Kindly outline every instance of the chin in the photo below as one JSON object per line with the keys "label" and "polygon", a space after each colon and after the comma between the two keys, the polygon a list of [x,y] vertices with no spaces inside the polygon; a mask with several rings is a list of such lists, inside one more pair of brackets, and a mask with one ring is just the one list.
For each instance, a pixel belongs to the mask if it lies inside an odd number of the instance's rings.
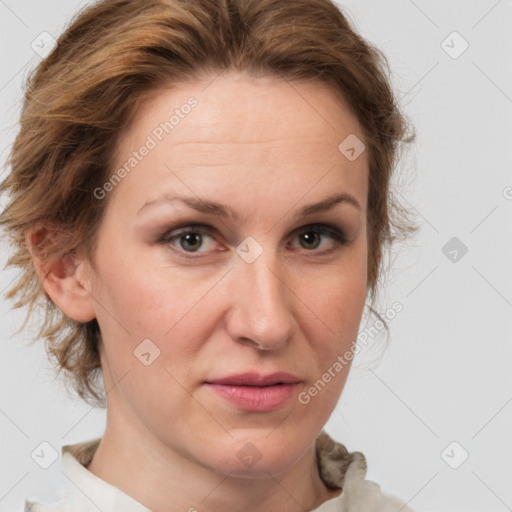
{"label": "chin", "polygon": [[285,442],[283,438],[284,431],[280,437],[275,431],[269,435],[272,430],[265,429],[250,435],[239,436],[231,443],[217,446],[215,452],[210,453],[210,462],[214,467],[214,471],[240,477],[267,478],[271,475],[277,476],[287,471],[300,459],[308,445],[307,440],[302,438],[293,443],[293,437],[288,436]]}
{"label": "chin", "polygon": [[271,475],[276,477],[284,473],[293,467],[301,453],[284,453],[280,450],[276,449],[275,451],[265,450],[261,453],[261,458],[256,457],[251,459],[249,455],[245,454],[242,460],[238,460],[238,453],[235,449],[228,461],[224,458],[219,465],[218,463],[217,471],[238,477],[267,478]]}

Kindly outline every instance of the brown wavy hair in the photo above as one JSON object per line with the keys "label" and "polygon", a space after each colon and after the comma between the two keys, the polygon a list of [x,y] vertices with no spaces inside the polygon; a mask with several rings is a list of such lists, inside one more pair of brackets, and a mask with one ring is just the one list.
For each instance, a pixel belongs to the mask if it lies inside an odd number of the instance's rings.
{"label": "brown wavy hair", "polygon": [[97,320],[81,323],[66,316],[47,295],[36,272],[26,240],[27,234],[37,228],[39,242],[33,247],[47,267],[81,247],[92,260],[99,226],[107,200],[98,200],[92,192],[112,176],[112,158],[120,134],[134,119],[138,108],[160,87],[167,87],[230,70],[254,76],[275,76],[289,81],[318,80],[330,86],[331,90],[350,105],[363,129],[370,167],[368,201],[368,291],[373,302],[380,276],[384,249],[417,229],[390,190],[390,180],[404,143],[414,140],[413,129],[400,109],[391,85],[389,64],[383,53],[359,35],[339,8],[329,0],[102,0],[80,11],[57,41],[56,47],[27,77],[19,130],[7,161],[10,170],[0,189],[9,194],[9,202],[0,216],[0,223],[6,230],[14,250],[7,263],[22,270],[5,297],[15,300],[14,307],[28,308],[22,330],[36,308],[45,313],[37,336],[44,339],[47,352],[81,398],[95,406],[105,407],[105,394],[97,379],[101,374],[99,347],[102,338]]}

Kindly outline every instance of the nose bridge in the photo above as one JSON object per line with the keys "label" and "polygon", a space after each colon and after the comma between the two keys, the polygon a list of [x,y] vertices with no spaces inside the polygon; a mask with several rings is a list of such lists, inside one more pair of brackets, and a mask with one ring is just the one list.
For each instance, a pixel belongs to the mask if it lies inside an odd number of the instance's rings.
{"label": "nose bridge", "polygon": [[286,285],[286,281],[274,251],[268,248],[250,263],[242,258],[236,263],[236,278],[238,290],[235,295],[237,299],[233,305],[236,311],[232,335],[237,338],[249,339],[263,349],[275,349],[289,338],[293,332],[294,320],[290,302],[290,295]]}
{"label": "nose bridge", "polygon": [[269,312],[276,312],[280,309],[286,309],[286,290],[283,277],[279,275],[279,270],[274,257],[265,257],[261,256],[259,261],[257,260],[250,265],[246,265],[245,274],[249,284],[254,292],[251,300],[254,310],[263,317],[267,316]]}

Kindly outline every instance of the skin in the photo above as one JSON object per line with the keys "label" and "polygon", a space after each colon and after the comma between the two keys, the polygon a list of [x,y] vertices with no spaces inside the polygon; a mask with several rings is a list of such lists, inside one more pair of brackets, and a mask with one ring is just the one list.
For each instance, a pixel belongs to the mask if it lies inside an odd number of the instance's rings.
{"label": "skin", "polygon": [[[337,148],[350,133],[364,140],[361,127],[349,107],[320,82],[290,82],[231,73],[158,91],[137,113],[134,122],[120,137],[112,170],[119,168],[146,140],[148,134],[193,95],[199,103],[104,199],[108,204],[99,231],[97,248],[92,263],[79,254],[73,263],[64,260],[44,278],[45,290],[65,313],[82,322],[97,317],[103,336],[101,356],[108,403],[107,428],[88,470],[154,511],[229,511],[310,510],[341,493],[327,489],[320,478],[315,461],[314,441],[336,406],[350,369],[348,364],[306,406],[298,401],[297,394],[311,387],[355,341],[367,293],[367,230],[366,223],[368,164],[366,151],[350,162]],[[241,411],[207,388],[203,381],[252,370],[265,374],[283,370],[299,376],[302,382],[294,397],[277,410],[262,413]],[[208,213],[200,213],[179,202],[157,202],[138,211],[148,202],[167,194],[192,196],[217,201],[240,212],[238,221]],[[293,215],[306,204],[317,203],[336,192],[350,193],[361,207],[343,201],[327,211],[294,220]],[[189,243],[182,237],[158,244],[165,234],[176,234],[194,222],[212,227],[211,233]],[[327,233],[304,239],[312,224],[327,224],[345,233],[349,243],[340,245]],[[235,250],[250,235],[264,250],[256,260],[248,264]],[[161,353],[149,366],[143,365],[133,352],[148,337]],[[262,459],[248,468],[236,455],[249,441],[257,447]]]}

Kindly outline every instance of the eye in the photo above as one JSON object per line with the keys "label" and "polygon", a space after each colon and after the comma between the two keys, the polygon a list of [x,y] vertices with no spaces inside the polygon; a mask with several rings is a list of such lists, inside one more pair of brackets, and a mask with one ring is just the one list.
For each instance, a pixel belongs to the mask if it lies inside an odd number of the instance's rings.
{"label": "eye", "polygon": [[[209,226],[201,225],[188,225],[179,231],[174,230],[169,232],[157,241],[159,244],[172,247],[185,257],[193,258],[200,257],[191,255],[194,253],[204,254],[215,250],[216,242],[213,234],[215,230]],[[331,226],[319,224],[313,224],[295,232],[294,236],[299,240],[300,248],[304,249],[308,252],[312,252],[320,255],[324,255],[340,249],[343,246],[348,244],[348,240],[343,232],[336,228]],[[322,242],[326,239],[330,239],[331,243],[327,243],[327,248],[322,246]],[[221,249],[222,252],[227,249]]]}
{"label": "eye", "polygon": [[[300,241],[300,245],[309,251],[313,250],[322,254],[327,254],[339,249],[343,246],[348,244],[348,241],[344,233],[336,228],[325,225],[316,224],[300,230],[297,235]],[[322,242],[326,237],[331,239],[330,247],[328,246],[326,250],[317,251]]]}
{"label": "eye", "polygon": [[[166,245],[170,244],[185,252],[207,252],[215,246],[209,227],[197,226],[187,226],[187,228],[177,233],[174,231],[163,237],[159,242]],[[199,251],[200,248],[206,246],[205,251]],[[210,243],[204,243],[209,239],[210,239]]]}

